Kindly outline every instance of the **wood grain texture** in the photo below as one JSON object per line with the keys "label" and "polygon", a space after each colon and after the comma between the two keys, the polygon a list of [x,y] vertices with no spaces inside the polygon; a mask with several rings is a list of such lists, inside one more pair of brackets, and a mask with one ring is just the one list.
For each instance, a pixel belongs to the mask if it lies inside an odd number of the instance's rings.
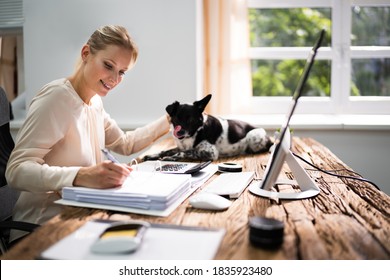
{"label": "wood grain texture", "polygon": [[[165,218],[73,207],[65,207],[64,211],[19,243],[1,259],[32,259],[39,258],[40,253],[81,226],[87,221],[98,218],[118,220],[119,219],[142,219],[150,222],[226,229],[226,234],[214,259],[385,259],[390,259],[390,197],[368,183],[349,179],[341,179],[315,170],[307,164],[300,162],[321,189],[320,195],[310,199],[291,201],[277,201],[254,196],[247,189],[226,211],[210,211],[193,209],[186,200],[170,215]],[[254,216],[264,216],[281,220],[285,222],[284,241],[281,247],[275,250],[268,250],[255,247],[250,244],[248,222],[249,218]],[[357,175],[336,156],[324,146],[311,138],[294,138],[292,151],[325,170],[337,170],[337,173],[345,175]],[[255,170],[257,179],[262,178],[270,154],[259,154],[223,159],[218,162],[228,161],[242,164],[244,170]],[[150,153],[171,147],[173,143],[168,139],[159,143],[145,153]],[[281,186],[278,191],[298,191],[292,186]],[[291,178],[291,173],[286,165],[283,170],[286,177]]]}

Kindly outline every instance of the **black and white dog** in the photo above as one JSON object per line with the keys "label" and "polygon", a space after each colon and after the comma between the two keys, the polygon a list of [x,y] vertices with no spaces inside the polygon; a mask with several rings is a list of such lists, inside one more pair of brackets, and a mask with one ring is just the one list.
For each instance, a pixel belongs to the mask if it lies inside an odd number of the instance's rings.
{"label": "black and white dog", "polygon": [[246,153],[249,154],[267,152],[273,143],[262,128],[257,128],[250,124],[243,121],[224,119],[203,113],[205,108],[211,99],[211,94],[198,101],[195,101],[192,105],[188,104],[181,104],[177,101],[167,106],[166,110],[171,119],[172,132],[178,148],[164,151],[154,155],[149,155],[145,156],[144,160],[154,160],[159,159],[176,161],[185,159],[196,160],[217,160],[218,158],[235,156]]}

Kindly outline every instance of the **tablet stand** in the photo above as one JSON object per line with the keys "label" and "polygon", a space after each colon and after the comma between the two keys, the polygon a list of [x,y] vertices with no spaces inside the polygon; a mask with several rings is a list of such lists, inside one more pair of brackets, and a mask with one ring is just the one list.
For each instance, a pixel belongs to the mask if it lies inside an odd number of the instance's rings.
{"label": "tablet stand", "polygon": [[[313,197],[319,194],[320,190],[313,180],[299,163],[292,153],[290,149],[291,136],[288,127],[285,136],[280,144],[281,145],[278,151],[279,154],[274,157],[271,156],[271,160],[273,157],[277,162],[273,164],[273,168],[266,170],[265,175],[269,173],[271,179],[268,185],[268,188],[263,188],[262,183],[258,184],[251,184],[249,187],[249,191],[253,194],[264,197],[294,200],[299,199],[304,199]],[[271,190],[273,186],[283,184],[298,185],[301,191],[299,192],[294,192],[284,193]],[[287,163],[295,179],[293,180],[284,179],[280,180],[278,178],[284,162]],[[269,161],[268,166],[271,166]]]}

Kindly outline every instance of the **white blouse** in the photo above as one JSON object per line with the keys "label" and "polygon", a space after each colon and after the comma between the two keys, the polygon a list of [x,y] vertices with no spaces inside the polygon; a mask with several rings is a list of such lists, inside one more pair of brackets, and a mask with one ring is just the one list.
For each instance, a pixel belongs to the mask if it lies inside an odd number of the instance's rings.
{"label": "white blouse", "polygon": [[[165,116],[141,128],[131,131],[125,132],[120,129],[115,121],[105,112],[100,96],[96,95],[91,99],[90,104],[85,104],[67,79],[60,79],[45,85],[31,103],[27,117],[17,136],[14,150],[11,154],[7,167],[6,176],[8,184],[22,192],[14,209],[14,219],[41,224],[60,212],[62,207],[53,201],[60,199],[62,187],[71,186],[79,169],[84,166],[90,166],[102,162],[103,158],[101,148],[105,147],[120,154],[127,155],[138,152],[169,131],[169,124]],[[11,238],[22,236],[20,232]]]}

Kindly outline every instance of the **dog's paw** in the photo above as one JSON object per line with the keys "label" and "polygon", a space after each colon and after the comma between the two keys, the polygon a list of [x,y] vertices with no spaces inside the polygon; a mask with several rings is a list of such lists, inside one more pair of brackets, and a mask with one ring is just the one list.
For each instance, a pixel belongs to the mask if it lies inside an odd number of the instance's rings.
{"label": "dog's paw", "polygon": [[182,160],[182,157],[175,155],[171,155],[173,156],[166,156],[161,159],[163,161],[178,161]]}
{"label": "dog's paw", "polygon": [[182,161],[186,159],[187,159],[186,154],[184,151],[179,151],[174,153],[164,154],[161,158],[161,160],[166,161]]}
{"label": "dog's paw", "polygon": [[248,146],[247,147],[247,153],[259,153],[268,152],[273,143],[272,139],[266,134],[265,130],[261,128],[257,128],[252,130],[248,132],[246,138]]}
{"label": "dog's paw", "polygon": [[142,161],[147,161],[156,160],[160,160],[161,158],[160,159],[160,154],[150,154],[152,155],[147,155],[142,158]]}

